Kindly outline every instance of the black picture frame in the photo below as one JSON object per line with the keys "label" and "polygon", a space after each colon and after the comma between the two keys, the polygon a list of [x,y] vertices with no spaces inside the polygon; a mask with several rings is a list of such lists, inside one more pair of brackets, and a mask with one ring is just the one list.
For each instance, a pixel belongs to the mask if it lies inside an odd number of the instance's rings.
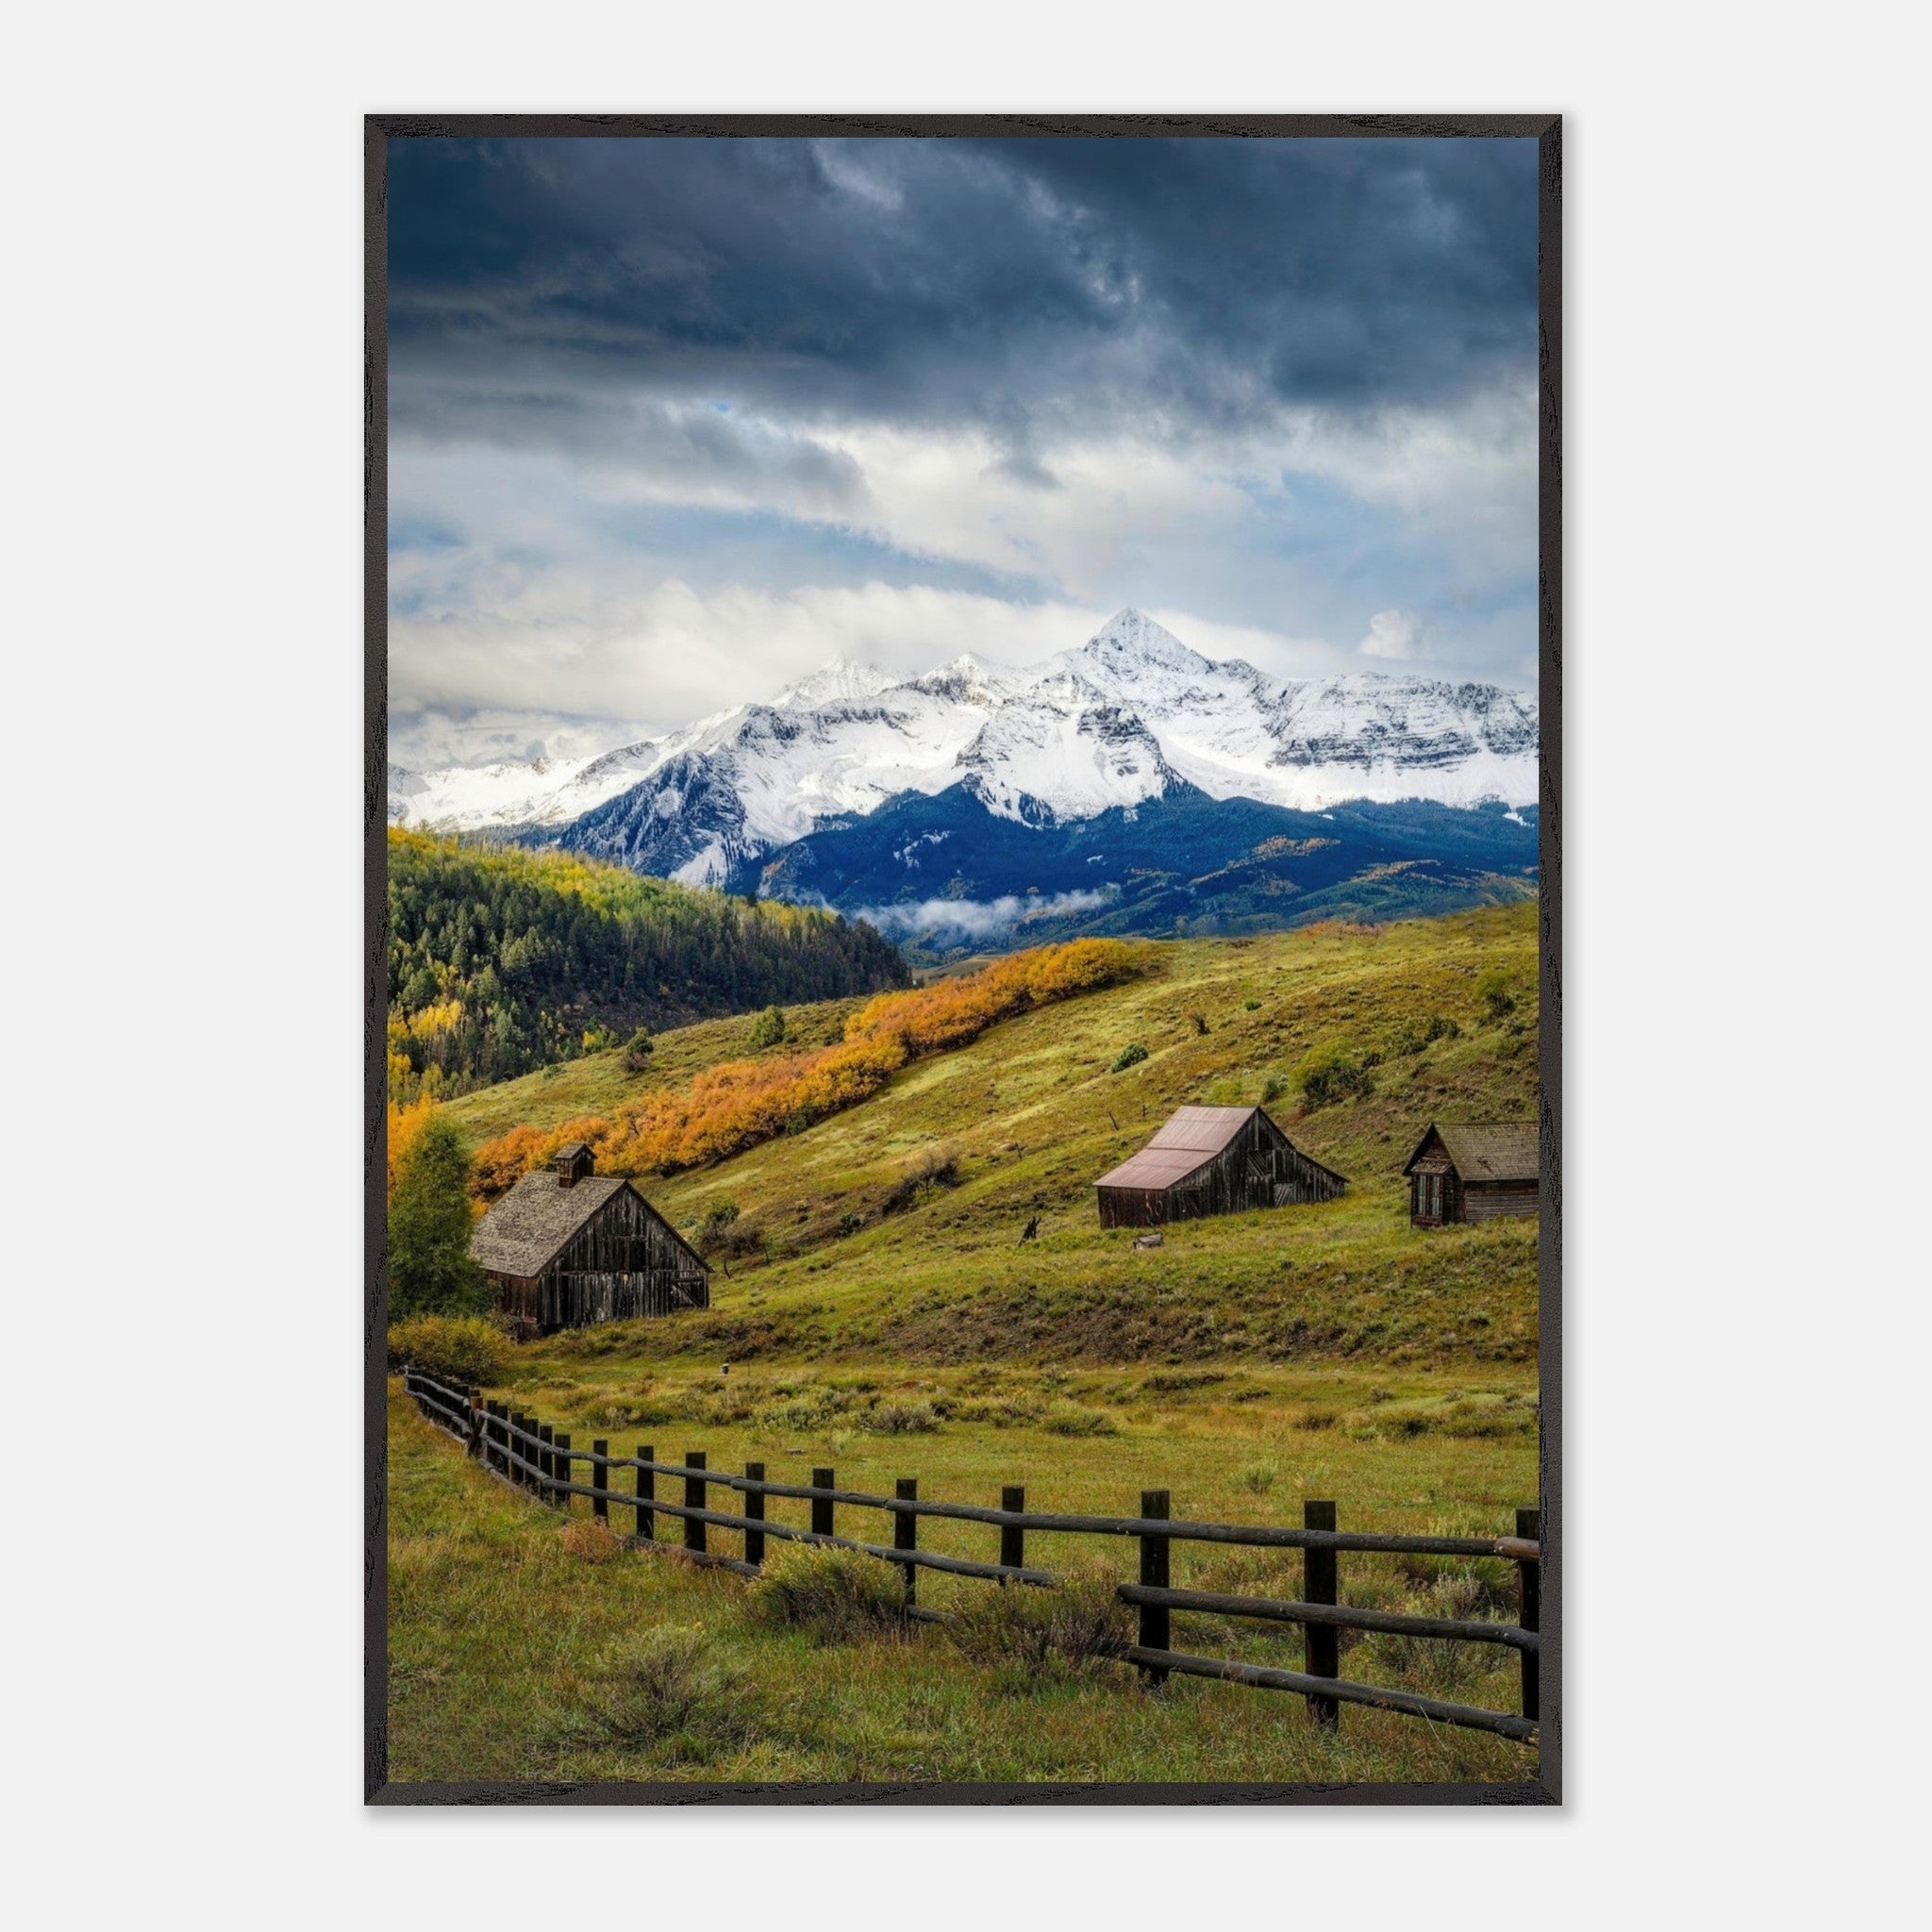
{"label": "black picture frame", "polygon": [[[1562,519],[1560,503],[1562,385],[1561,117],[1559,115],[371,115],[365,119],[365,1802],[374,1805],[1553,1806],[1561,1802],[1563,1535],[1561,1307]],[[1515,1783],[1213,1784],[397,1783],[387,1769],[387,1267],[385,1255],[386,825],[387,825],[387,143],[394,138],[751,136],[1444,138],[1539,141],[1540,1145],[1541,1728],[1537,1777]]]}

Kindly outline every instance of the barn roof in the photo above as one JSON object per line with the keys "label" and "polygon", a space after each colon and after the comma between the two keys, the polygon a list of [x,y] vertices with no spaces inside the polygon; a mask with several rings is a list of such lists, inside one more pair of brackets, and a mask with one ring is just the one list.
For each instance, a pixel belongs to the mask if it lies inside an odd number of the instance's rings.
{"label": "barn roof", "polygon": [[1095,1187],[1160,1191],[1183,1179],[1213,1159],[1213,1154],[1195,1150],[1161,1150],[1150,1148],[1140,1151],[1094,1183]]}
{"label": "barn roof", "polygon": [[1433,1124],[1412,1154],[1403,1172],[1409,1172],[1427,1147],[1432,1137],[1440,1140],[1463,1181],[1537,1181],[1540,1177],[1539,1132],[1534,1123],[1498,1124]]}
{"label": "barn roof", "polygon": [[1185,1106],[1177,1109],[1148,1143],[1149,1149],[1199,1151],[1207,1155],[1223,1151],[1253,1116],[1261,1111],[1259,1108],[1232,1106]]}
{"label": "barn roof", "polygon": [[509,1192],[494,1204],[472,1233],[470,1254],[484,1269],[519,1277],[539,1275],[585,1224],[629,1182],[619,1176],[588,1176],[565,1187],[555,1171],[543,1170],[525,1174]]}
{"label": "barn roof", "polygon": [[1204,1167],[1226,1148],[1252,1118],[1258,1114],[1274,1128],[1274,1124],[1259,1107],[1187,1106],[1178,1109],[1142,1149],[1095,1182],[1096,1187],[1157,1191],[1164,1190]]}

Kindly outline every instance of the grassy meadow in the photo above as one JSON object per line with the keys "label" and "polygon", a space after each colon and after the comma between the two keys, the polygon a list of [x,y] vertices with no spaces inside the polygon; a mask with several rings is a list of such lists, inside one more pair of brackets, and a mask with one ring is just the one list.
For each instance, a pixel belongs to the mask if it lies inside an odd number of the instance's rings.
{"label": "grassy meadow", "polygon": [[[881,1628],[838,1639],[761,1622],[743,1580],[590,1536],[581,1498],[569,1523],[484,1475],[398,1394],[391,1411],[390,1771],[397,1781],[572,1779],[753,1782],[1068,1782],[1517,1779],[1534,1773],[1533,1746],[1353,1707],[1331,1739],[1309,1723],[1302,1699],[1179,1677],[1149,1693],[1130,1668],[1112,1662],[1004,1667],[965,1654],[941,1627]],[[1465,1700],[1512,1707],[1515,1658],[1476,1646],[1432,1646],[1428,1659],[1394,1648],[1371,1658],[1345,1641],[1342,1665]],[[1504,1564],[1417,1566],[1374,1599],[1480,1607],[1507,1589]],[[1176,1626],[1209,1652],[1299,1667],[1299,1635],[1190,1618]],[[1224,1552],[1211,1571],[1178,1567],[1177,1580],[1227,1589],[1270,1589],[1272,1552]],[[994,1588],[922,1576],[921,1599],[941,1608]],[[1036,1538],[1028,1560],[1054,1563],[1058,1539]]]}
{"label": "grassy meadow", "polygon": [[[842,1486],[880,1490],[915,1475],[924,1497],[990,1504],[1017,1482],[1034,1509],[1133,1513],[1141,1488],[1169,1489],[1175,1516],[1295,1523],[1305,1496],[1335,1498],[1343,1528],[1500,1534],[1537,1494],[1537,1223],[1410,1229],[1400,1168],[1430,1120],[1533,1118],[1536,1093],[1536,908],[1533,903],[1407,924],[1151,944],[1141,977],[998,1024],[969,1046],[911,1065],[864,1105],[708,1169],[639,1184],[674,1224],[691,1231],[720,1202],[737,1208],[706,1313],[564,1334],[521,1348],[498,1392],[587,1443],[706,1453],[716,1470],[761,1459],[777,1481],[832,1464]],[[1300,1698],[1179,1680],[1151,1696],[1118,1664],[1029,1676],[971,1661],[937,1628],[830,1642],[757,1622],[740,1578],[569,1541],[557,1517],[489,1480],[399,1401],[391,1424],[391,1774],[400,1778],[1101,1779],[1493,1778],[1531,1774],[1533,1747],[1348,1708],[1338,1742],[1314,1733]],[[1176,1105],[1263,1101],[1294,1141],[1352,1182],[1341,1201],[1180,1225],[1152,1251],[1099,1227],[1091,1183],[1143,1142]],[[549,1126],[748,1053],[749,1015],[664,1033],[644,1075],[604,1053],[459,1098],[447,1110],[473,1146],[520,1123]],[[642,1629],[700,1630],[717,1721],[614,1726],[608,1707]],[[1444,1615],[1508,1614],[1509,1566],[1343,1557],[1343,1600]],[[1501,1650],[1343,1637],[1343,1673],[1513,1709],[1516,1659]],[[1177,1585],[1298,1596],[1294,1554],[1175,1545]],[[1299,1632],[1176,1616],[1175,1647],[1299,1667]],[[1038,1537],[1028,1562],[1131,1570],[1133,1545]],[[1310,1110],[1297,1098],[1294,1071],[1320,1047],[1349,1068],[1339,1097]],[[856,1000],[789,1008],[790,1047],[835,1041]],[[926,1520],[924,1545],[991,1558],[993,1530]],[[991,1586],[925,1576],[921,1601],[958,1608]],[[841,1533],[887,1541],[882,1518],[841,1509]]]}

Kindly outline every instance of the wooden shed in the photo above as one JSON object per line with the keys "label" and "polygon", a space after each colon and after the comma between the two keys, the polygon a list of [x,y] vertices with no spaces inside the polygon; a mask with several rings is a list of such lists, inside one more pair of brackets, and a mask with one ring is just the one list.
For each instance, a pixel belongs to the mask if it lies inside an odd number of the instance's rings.
{"label": "wooden shed", "polygon": [[1095,1183],[1102,1226],[1160,1226],[1172,1221],[1333,1199],[1346,1188],[1346,1179],[1297,1149],[1261,1108],[1190,1106],[1177,1110],[1143,1149]]}
{"label": "wooden shed", "polygon": [[625,1177],[595,1176],[591,1153],[580,1142],[561,1149],[550,1170],[528,1173],[480,1220],[472,1236],[471,1254],[498,1286],[502,1309],[535,1323],[541,1332],[708,1307],[708,1271],[706,1264]]}
{"label": "wooden shed", "polygon": [[1427,1227],[1538,1212],[1540,1167],[1538,1131],[1533,1122],[1487,1124],[1432,1124],[1405,1167],[1410,1192],[1411,1224]]}

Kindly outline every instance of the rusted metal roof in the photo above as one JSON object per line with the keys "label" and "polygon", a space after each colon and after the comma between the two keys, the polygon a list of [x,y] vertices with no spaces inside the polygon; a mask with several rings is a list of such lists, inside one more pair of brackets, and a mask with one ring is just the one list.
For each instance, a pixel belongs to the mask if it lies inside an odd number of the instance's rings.
{"label": "rusted metal roof", "polygon": [[473,1231],[470,1254],[486,1270],[521,1277],[538,1276],[587,1222],[629,1182],[619,1176],[588,1176],[565,1187],[555,1171],[545,1170],[524,1174],[510,1192],[495,1203]]}
{"label": "rusted metal roof", "polygon": [[1189,1176],[1223,1152],[1259,1109],[1252,1107],[1185,1106],[1177,1109],[1143,1148],[1094,1184],[1098,1187],[1160,1191]]}
{"label": "rusted metal roof", "polygon": [[1224,1150],[1259,1108],[1252,1107],[1184,1106],[1178,1109],[1148,1142],[1149,1149],[1195,1151],[1205,1154],[1216,1154]]}
{"label": "rusted metal roof", "polygon": [[1185,1149],[1166,1150],[1151,1147],[1140,1151],[1094,1183],[1098,1187],[1161,1191],[1210,1163],[1214,1153]]}
{"label": "rusted metal roof", "polygon": [[1433,1124],[1412,1154],[1403,1172],[1409,1172],[1426,1150],[1432,1138],[1439,1139],[1463,1181],[1537,1181],[1540,1177],[1540,1153],[1538,1132],[1535,1123]]}

